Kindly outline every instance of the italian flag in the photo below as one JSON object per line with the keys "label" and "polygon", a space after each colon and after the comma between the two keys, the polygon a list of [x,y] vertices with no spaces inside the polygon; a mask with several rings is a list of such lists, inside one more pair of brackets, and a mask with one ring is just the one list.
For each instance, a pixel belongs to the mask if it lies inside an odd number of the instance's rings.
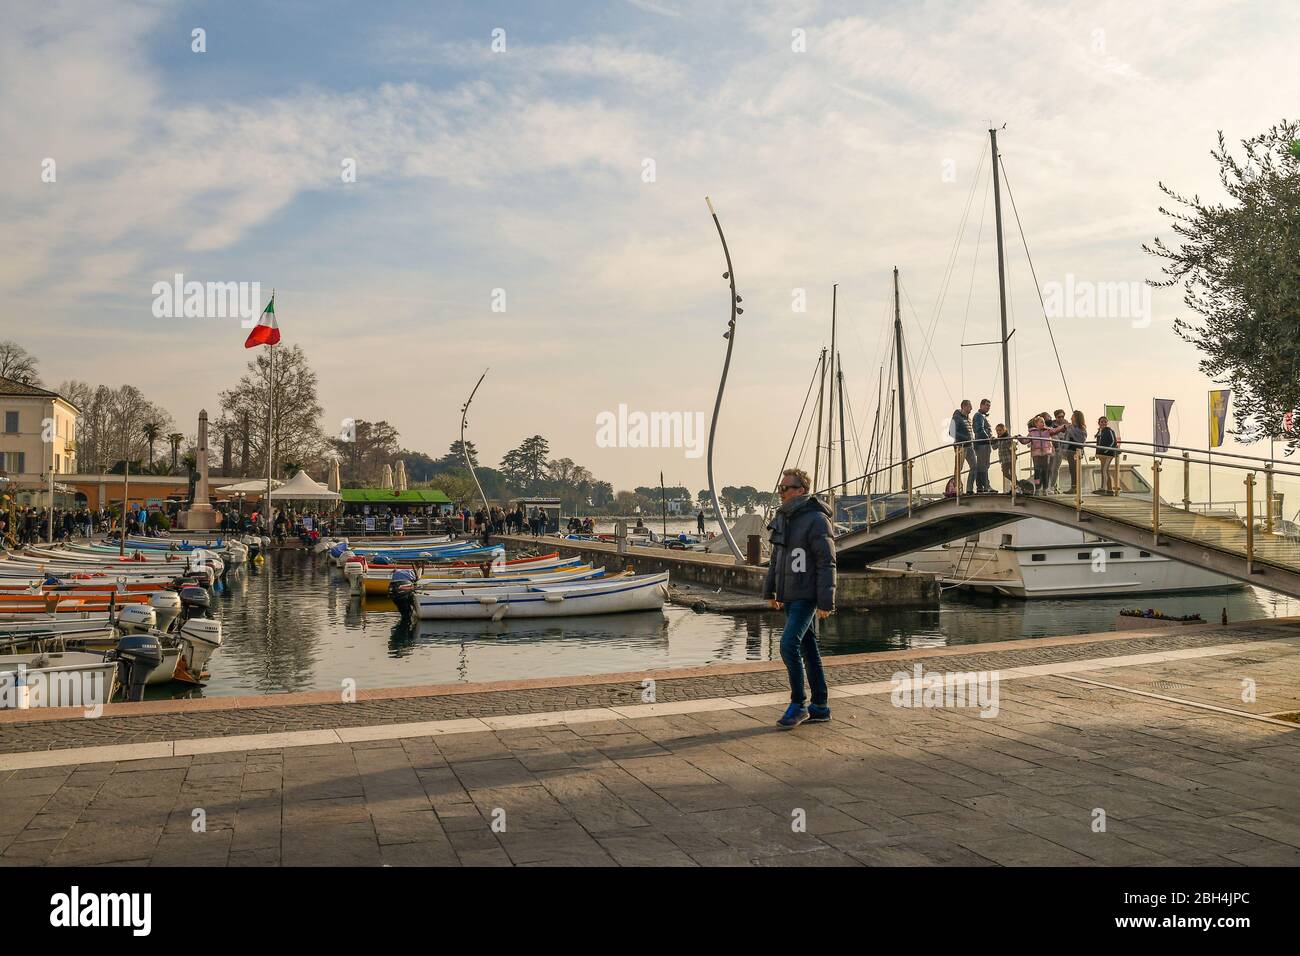
{"label": "italian flag", "polygon": [[246,349],[262,345],[274,345],[279,343],[281,338],[274,312],[274,296],[272,296],[258,323],[250,333],[245,343]]}

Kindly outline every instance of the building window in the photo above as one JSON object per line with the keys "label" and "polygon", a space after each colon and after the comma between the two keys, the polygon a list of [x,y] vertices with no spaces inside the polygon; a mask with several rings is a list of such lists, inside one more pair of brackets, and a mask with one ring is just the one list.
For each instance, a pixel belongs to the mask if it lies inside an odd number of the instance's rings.
{"label": "building window", "polygon": [[1091,552],[1077,552],[1077,559],[1082,560],[1091,560]]}
{"label": "building window", "polygon": [[1120,559],[1124,556],[1122,551],[1109,552],[1109,559]]}
{"label": "building window", "polygon": [[6,472],[12,474],[22,474],[25,470],[25,453],[21,452],[5,452],[0,459]]}
{"label": "building window", "polygon": [[5,411],[5,433],[10,434],[17,434],[19,431],[19,411]]}
{"label": "building window", "polygon": [[1040,562],[1046,560],[1046,554],[1035,553],[1031,555],[1031,560],[1035,562]]}
{"label": "building window", "polygon": [[1142,558],[1147,558],[1151,557],[1151,553],[1146,551],[1140,551],[1138,555]]}

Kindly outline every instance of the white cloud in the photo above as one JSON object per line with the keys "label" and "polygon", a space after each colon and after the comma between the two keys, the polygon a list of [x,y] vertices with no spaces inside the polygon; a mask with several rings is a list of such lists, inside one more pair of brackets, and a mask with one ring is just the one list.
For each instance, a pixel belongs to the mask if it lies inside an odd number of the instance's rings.
{"label": "white cloud", "polygon": [[[989,121],[1009,126],[999,139],[1041,282],[1065,275],[1130,281],[1157,273],[1138,245],[1166,227],[1157,214],[1156,179],[1213,191],[1208,149],[1219,126],[1238,139],[1288,113],[1290,9],[1261,30],[1235,4],[1042,6],[932,3],[887,14],[836,16],[819,8],[739,7],[742,32],[669,51],[613,35],[529,46],[512,38],[507,55],[482,45],[436,44],[427,60],[465,72],[454,86],[402,81],[338,92],[299,86],[291,93],[232,103],[218,96],[174,110],[143,46],[157,10],[134,8],[111,18],[55,5],[47,15],[25,12],[0,41],[3,140],[21,145],[0,157],[0,196],[12,210],[0,241],[0,289],[10,305],[65,330],[105,315],[127,315],[153,279],[211,263],[286,290],[286,325],[321,362],[328,415],[363,394],[374,406],[357,415],[398,421],[408,446],[440,450],[453,415],[409,407],[392,360],[440,369],[495,365],[475,435],[494,455],[536,429],[552,435],[556,453],[589,457],[591,410],[631,398],[644,407],[711,409],[727,307],[721,254],[702,196],[712,194],[726,228],[746,304],[719,449],[725,473],[748,484],[782,452],[818,346],[829,337],[829,284],[839,280],[845,364],[861,423],[894,263],[926,326]],[[1148,356],[1169,352],[1159,374],[1192,395],[1202,386],[1191,351],[1170,337],[1160,298],[1156,324],[1142,332],[1066,323],[1056,329],[1079,404],[1115,401],[1138,386]],[[978,262],[964,245],[932,347],[951,389],[984,388],[993,378],[995,349],[960,350],[961,341],[986,341],[997,325],[989,206]],[[1056,404],[1057,376],[1009,204],[1004,209],[1017,317],[1018,383],[1028,405]],[[182,421],[238,373],[229,362],[219,369],[177,369],[173,413]],[[388,360],[354,364],[358,324],[381,314],[401,345],[366,338]],[[583,388],[562,410],[527,399],[556,389],[555,369],[580,369]],[[66,356],[73,369],[50,378],[96,378],[95,357]],[[487,292],[500,283],[510,287],[510,313],[487,313]],[[949,391],[931,372],[920,399],[941,411]],[[313,206],[310,225],[289,217],[300,201],[322,195],[341,201]],[[40,156],[59,156],[58,186],[38,182]],[[345,188],[338,177],[342,157],[357,159],[359,182]],[[612,479],[630,482],[646,463],[610,464]],[[790,313],[791,288],[808,289],[810,312]],[[269,249],[257,236],[278,225],[292,238]],[[789,51],[791,28],[808,29],[808,53]],[[640,181],[642,158],[656,159],[657,182]],[[957,183],[940,179],[947,158],[956,161]],[[985,205],[982,188],[972,212],[971,237]]]}

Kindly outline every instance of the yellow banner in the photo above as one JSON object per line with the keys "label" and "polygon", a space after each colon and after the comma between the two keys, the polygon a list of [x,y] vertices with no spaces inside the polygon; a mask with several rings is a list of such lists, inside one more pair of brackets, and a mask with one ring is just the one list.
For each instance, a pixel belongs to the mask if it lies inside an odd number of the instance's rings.
{"label": "yellow banner", "polygon": [[1209,447],[1214,448],[1222,445],[1224,439],[1227,413],[1230,396],[1230,389],[1209,390]]}

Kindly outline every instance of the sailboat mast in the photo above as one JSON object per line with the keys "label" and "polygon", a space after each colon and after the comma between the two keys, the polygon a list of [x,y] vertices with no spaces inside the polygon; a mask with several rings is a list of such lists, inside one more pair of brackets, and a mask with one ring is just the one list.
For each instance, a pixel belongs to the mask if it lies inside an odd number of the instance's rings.
{"label": "sailboat mast", "polygon": [[906,462],[909,456],[908,452],[906,428],[905,393],[905,368],[903,347],[899,290],[899,272],[896,266],[894,272],[895,321],[894,325],[897,374],[897,411],[898,415],[901,459],[903,471],[903,491],[909,490]]}
{"label": "sailboat mast", "polygon": [[835,495],[834,488],[834,431],[836,384],[835,374],[836,362],[836,318],[837,284],[832,285],[832,333],[830,353],[830,385],[826,440],[829,497],[833,516]]}
{"label": "sailboat mast", "polygon": [[893,471],[892,467],[895,461],[894,446],[895,430],[894,432],[896,388],[891,388],[890,396],[890,403],[885,430],[889,437],[888,457],[885,464],[888,468],[889,492],[893,492]]}
{"label": "sailboat mast", "polygon": [[823,409],[825,388],[826,350],[824,347],[821,352],[820,364],[820,378],[819,385],[817,431],[814,443],[815,447],[813,482],[813,490],[817,490],[819,477],[822,426],[823,420]]}
{"label": "sailboat mast", "polygon": [[837,355],[836,366],[837,370],[836,374],[838,393],[838,406],[840,441],[841,481],[847,482],[847,467],[845,429],[844,398],[842,363],[842,358]]}
{"label": "sailboat mast", "polygon": [[1012,424],[1007,315],[1004,250],[1000,197],[999,161],[996,137],[997,129],[989,129],[992,155],[992,170],[995,211],[996,242],[997,246],[1001,329],[1002,372],[1004,399],[1004,420],[1009,431],[1014,431]]}

